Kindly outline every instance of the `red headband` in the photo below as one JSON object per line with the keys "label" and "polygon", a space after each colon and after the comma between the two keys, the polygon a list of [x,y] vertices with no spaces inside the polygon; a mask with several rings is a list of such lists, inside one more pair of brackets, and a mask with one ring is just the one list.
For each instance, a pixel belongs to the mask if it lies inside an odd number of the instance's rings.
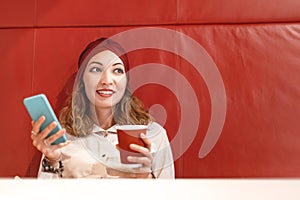
{"label": "red headband", "polygon": [[110,39],[106,38],[100,38],[88,44],[81,54],[78,60],[78,67],[81,71],[80,77],[81,77],[88,62],[94,55],[105,50],[109,50],[116,54],[122,61],[124,65],[126,73],[127,72],[129,71],[129,63],[127,55],[124,49],[116,42]]}

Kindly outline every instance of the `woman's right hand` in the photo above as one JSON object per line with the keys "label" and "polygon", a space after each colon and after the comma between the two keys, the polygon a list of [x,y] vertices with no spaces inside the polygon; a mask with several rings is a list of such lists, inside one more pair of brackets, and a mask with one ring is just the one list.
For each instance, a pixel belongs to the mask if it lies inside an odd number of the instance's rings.
{"label": "woman's right hand", "polygon": [[59,138],[64,134],[66,133],[66,129],[62,129],[58,131],[54,134],[47,138],[46,138],[49,133],[57,126],[56,122],[53,122],[47,126],[44,130],[40,132],[40,128],[42,124],[43,124],[45,120],[45,116],[41,116],[36,122],[32,122],[32,126],[31,139],[33,140],[33,144],[39,151],[43,153],[48,160],[56,161],[60,159],[61,157],[61,148],[69,144],[70,142],[68,139],[66,142],[54,145],[51,145],[55,140]]}

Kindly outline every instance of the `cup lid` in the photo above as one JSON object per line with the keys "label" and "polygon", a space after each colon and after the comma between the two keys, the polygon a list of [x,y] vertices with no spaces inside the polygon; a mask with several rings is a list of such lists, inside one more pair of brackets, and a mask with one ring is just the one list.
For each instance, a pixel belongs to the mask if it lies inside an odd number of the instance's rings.
{"label": "cup lid", "polygon": [[147,129],[147,126],[145,125],[116,125],[116,129],[123,130],[134,130]]}

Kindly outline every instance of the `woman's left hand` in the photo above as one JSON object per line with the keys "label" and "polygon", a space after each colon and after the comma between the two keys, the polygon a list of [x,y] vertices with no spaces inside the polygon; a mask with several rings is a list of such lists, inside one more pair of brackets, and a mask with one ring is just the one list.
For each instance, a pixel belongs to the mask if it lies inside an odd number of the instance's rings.
{"label": "woman's left hand", "polygon": [[153,158],[151,152],[151,143],[147,137],[143,134],[141,134],[141,138],[143,141],[145,145],[145,147],[134,144],[130,144],[130,149],[143,155],[144,156],[128,156],[127,159],[128,161],[133,163],[142,164],[142,167],[138,168],[135,169],[135,171],[137,178],[152,178],[151,170],[151,166]]}
{"label": "woman's left hand", "polygon": [[133,171],[129,173],[130,172],[124,172],[113,169],[107,169],[108,174],[112,176],[117,176],[121,178],[153,178],[151,168],[153,157],[151,153],[151,143],[149,139],[142,133],[141,135],[141,139],[142,139],[145,145],[145,147],[134,144],[130,144],[130,149],[138,153],[142,154],[142,156],[128,156],[127,159],[130,162],[138,164],[142,164],[142,166],[138,168],[133,169]]}

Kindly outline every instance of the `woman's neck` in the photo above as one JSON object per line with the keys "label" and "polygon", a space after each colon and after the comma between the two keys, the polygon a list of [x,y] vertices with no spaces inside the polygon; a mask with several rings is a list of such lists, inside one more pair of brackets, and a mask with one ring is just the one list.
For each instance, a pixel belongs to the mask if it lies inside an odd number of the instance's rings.
{"label": "woman's neck", "polygon": [[96,124],[102,128],[106,130],[107,129],[114,125],[114,121],[113,112],[112,108],[95,108],[97,109],[93,111],[91,110],[92,117]]}

